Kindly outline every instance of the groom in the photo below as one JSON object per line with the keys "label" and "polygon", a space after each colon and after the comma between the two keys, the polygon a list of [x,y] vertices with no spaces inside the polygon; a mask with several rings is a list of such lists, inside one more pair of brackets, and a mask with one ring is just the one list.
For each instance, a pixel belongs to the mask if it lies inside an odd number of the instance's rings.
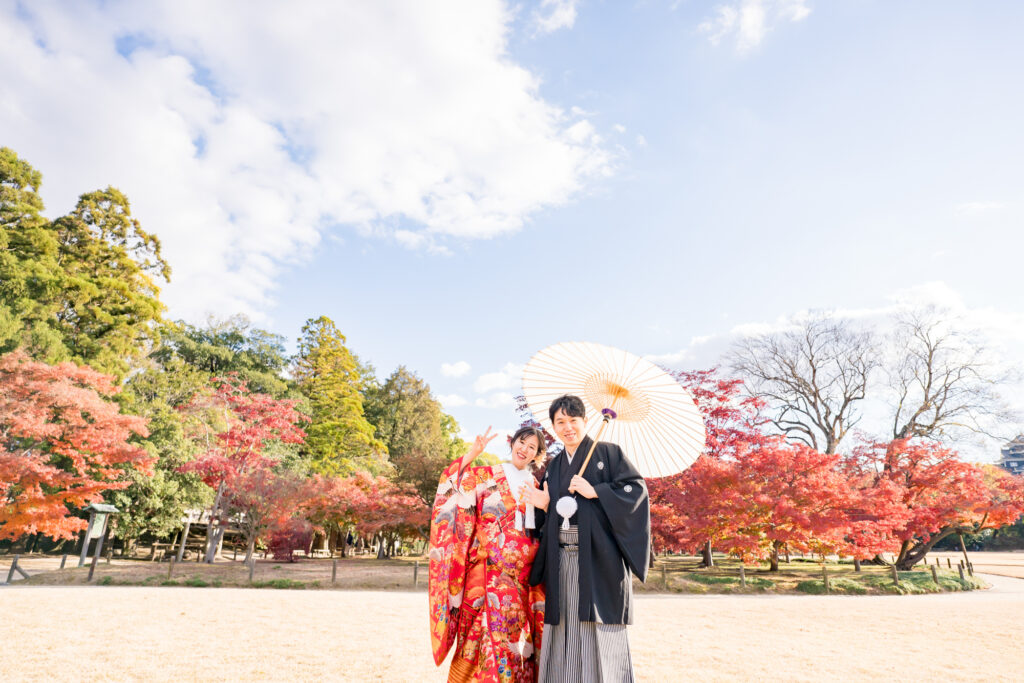
{"label": "groom", "polygon": [[[552,402],[548,412],[556,435],[566,448],[548,464],[542,489],[531,491],[531,502],[537,507],[540,544],[530,576],[532,585],[543,583],[547,595],[539,680],[557,683],[564,681],[633,681],[633,673],[625,625],[632,623],[630,572],[645,581],[650,551],[650,521],[648,493],[643,479],[617,445],[599,441],[585,471],[580,470],[593,442],[585,433],[585,406],[580,398],[566,394]],[[576,509],[566,501],[559,505],[559,499],[576,500]],[[571,515],[563,519],[561,511]]]}

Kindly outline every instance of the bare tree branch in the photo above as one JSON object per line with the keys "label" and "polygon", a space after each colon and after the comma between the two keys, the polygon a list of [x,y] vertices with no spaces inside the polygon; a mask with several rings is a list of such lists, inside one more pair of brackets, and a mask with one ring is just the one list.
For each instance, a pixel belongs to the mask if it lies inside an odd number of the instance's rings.
{"label": "bare tree branch", "polygon": [[892,433],[893,438],[949,438],[965,431],[1001,439],[1006,436],[993,434],[987,424],[993,422],[1012,422],[1017,417],[1004,403],[996,387],[1013,379],[1010,372],[1001,370],[987,360],[988,351],[973,333],[957,330],[955,319],[946,311],[931,306],[911,311],[898,317],[896,328],[889,341],[896,359],[888,373],[893,408]]}
{"label": "bare tree branch", "polygon": [[737,343],[729,355],[730,366],[745,378],[748,391],[764,399],[776,413],[772,423],[789,438],[833,454],[842,440],[862,417],[857,412],[857,403],[865,398],[870,377],[878,365],[877,345],[873,333],[854,329],[849,321],[835,319],[831,314],[817,314],[805,320],[798,330],[746,338]]}

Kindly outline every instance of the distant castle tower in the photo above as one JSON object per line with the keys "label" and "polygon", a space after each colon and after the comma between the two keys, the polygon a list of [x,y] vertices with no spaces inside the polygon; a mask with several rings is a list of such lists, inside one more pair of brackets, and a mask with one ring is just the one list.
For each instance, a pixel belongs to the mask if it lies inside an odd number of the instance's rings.
{"label": "distant castle tower", "polygon": [[1002,458],[998,465],[1012,474],[1019,475],[1024,474],[1024,434],[1022,434],[1006,444],[1001,450]]}

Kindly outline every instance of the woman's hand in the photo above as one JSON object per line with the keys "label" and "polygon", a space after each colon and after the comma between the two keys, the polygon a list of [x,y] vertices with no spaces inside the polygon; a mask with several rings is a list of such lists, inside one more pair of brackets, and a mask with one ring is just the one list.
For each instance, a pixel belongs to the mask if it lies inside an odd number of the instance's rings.
{"label": "woman's hand", "polygon": [[465,469],[470,463],[483,453],[486,447],[493,439],[497,437],[497,434],[490,434],[491,426],[489,426],[483,435],[477,435],[467,454],[462,459],[460,466],[460,471]]}
{"label": "woman's hand", "polygon": [[544,481],[542,490],[537,488],[532,481],[527,483],[525,492],[526,496],[526,502],[538,509],[547,511],[550,501],[550,497],[547,490],[547,482]]}

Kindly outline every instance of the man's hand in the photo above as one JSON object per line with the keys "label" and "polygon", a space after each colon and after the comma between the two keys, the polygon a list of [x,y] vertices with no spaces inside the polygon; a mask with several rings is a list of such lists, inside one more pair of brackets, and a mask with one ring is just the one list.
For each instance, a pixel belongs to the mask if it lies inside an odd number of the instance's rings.
{"label": "man's hand", "polygon": [[547,488],[547,481],[543,482],[543,490],[536,488],[535,484],[528,483],[525,493],[527,503],[533,505],[535,508],[547,511],[550,501],[550,497]]}
{"label": "man's hand", "polygon": [[568,491],[571,493],[578,493],[584,497],[589,499],[593,499],[597,497],[596,489],[584,478],[578,474],[573,476],[568,487]]}

